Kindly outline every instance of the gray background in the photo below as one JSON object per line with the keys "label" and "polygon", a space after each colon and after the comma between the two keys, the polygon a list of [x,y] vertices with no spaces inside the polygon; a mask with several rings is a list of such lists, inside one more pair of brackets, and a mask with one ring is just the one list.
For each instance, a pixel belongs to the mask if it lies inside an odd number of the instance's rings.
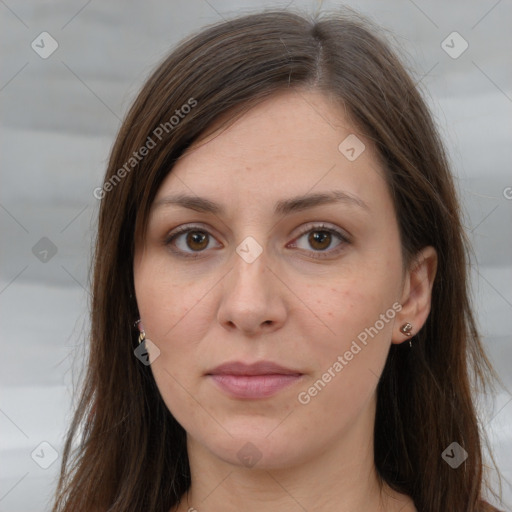
{"label": "gray background", "polygon": [[[47,510],[59,465],[64,433],[70,418],[73,388],[78,380],[88,327],[89,266],[97,203],[92,190],[101,184],[109,151],[124,114],[147,75],[178,40],[208,23],[266,6],[313,11],[334,8],[339,2],[298,1],[269,2],[217,0],[141,1],[44,1],[0,0],[0,43],[2,62],[0,69],[1,132],[0,243],[0,314],[2,343],[0,413],[0,512]],[[456,2],[399,0],[386,2],[369,0],[347,3],[394,33],[395,43],[405,50],[413,75],[419,80],[448,146],[466,217],[465,226],[474,246],[476,258],[472,273],[476,311],[488,353],[508,389],[512,389],[512,343],[512,267],[511,263],[512,225],[512,139],[512,70],[508,59],[512,53],[512,6],[510,0]],[[512,395],[500,388],[495,398],[484,397],[479,401],[484,430],[488,433],[499,468],[506,479],[512,482]],[[45,30],[59,43],[56,51],[44,60],[30,46]],[[470,46],[455,59],[442,48],[442,41],[456,30]],[[503,494],[507,510],[512,510],[512,486],[504,480]],[[462,49],[461,40],[447,38],[453,52]]]}

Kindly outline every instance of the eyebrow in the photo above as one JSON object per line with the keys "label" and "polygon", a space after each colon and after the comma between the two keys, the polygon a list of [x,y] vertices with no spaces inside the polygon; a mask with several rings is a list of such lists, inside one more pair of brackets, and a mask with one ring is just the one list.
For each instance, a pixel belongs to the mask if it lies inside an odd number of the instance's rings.
{"label": "eyebrow", "polygon": [[[369,211],[368,205],[360,198],[339,190],[335,190],[329,192],[308,194],[278,201],[275,205],[274,210],[274,215],[286,215],[295,212],[301,211],[321,205],[337,203],[343,203],[352,206],[356,206],[364,210]],[[153,208],[171,205],[177,205],[200,212],[222,215],[225,211],[223,206],[206,198],[195,196],[191,196],[184,194],[177,194],[164,197],[154,202]]]}

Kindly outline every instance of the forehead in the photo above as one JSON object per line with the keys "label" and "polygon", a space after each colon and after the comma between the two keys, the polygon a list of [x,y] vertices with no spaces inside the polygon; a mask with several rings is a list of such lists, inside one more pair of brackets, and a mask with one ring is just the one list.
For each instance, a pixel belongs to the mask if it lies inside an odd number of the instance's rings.
{"label": "forehead", "polygon": [[175,165],[160,187],[155,202],[171,192],[210,197],[223,204],[247,208],[251,206],[264,208],[285,197],[340,188],[352,195],[359,196],[366,202],[377,206],[387,198],[378,196],[387,195],[383,171],[374,149],[368,140],[351,123],[342,104],[318,92],[289,90],[275,95],[252,108],[226,128],[223,124],[226,118],[219,118],[189,149]]}

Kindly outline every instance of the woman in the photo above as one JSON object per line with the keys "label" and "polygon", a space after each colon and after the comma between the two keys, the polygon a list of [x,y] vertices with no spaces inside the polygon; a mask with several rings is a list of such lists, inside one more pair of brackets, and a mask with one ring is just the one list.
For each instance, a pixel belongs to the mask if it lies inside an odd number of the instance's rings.
{"label": "woman", "polygon": [[[248,511],[299,510],[461,512],[497,510],[485,501],[482,446],[472,393],[494,373],[481,346],[469,301],[467,251],[456,195],[443,147],[429,113],[409,75],[372,25],[352,15],[331,15],[316,19],[278,11],[240,17],[208,28],[177,46],[147,81],[123,123],[114,145],[103,187],[94,192],[101,200],[94,275],[90,356],[81,399],[68,435],[54,511]],[[81,442],[74,454],[72,443],[83,426]]]}

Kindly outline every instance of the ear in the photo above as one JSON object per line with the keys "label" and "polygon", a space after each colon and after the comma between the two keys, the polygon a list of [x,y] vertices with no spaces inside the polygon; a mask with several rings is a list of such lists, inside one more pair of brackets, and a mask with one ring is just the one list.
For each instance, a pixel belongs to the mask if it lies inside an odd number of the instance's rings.
{"label": "ear", "polygon": [[[427,246],[417,254],[406,273],[402,293],[401,301],[402,309],[397,313],[392,338],[392,343],[399,344],[409,339],[419,332],[428,317],[431,307],[431,297],[433,284],[437,269],[437,251],[431,246]],[[406,323],[412,324],[411,336],[408,336],[399,330]]]}

